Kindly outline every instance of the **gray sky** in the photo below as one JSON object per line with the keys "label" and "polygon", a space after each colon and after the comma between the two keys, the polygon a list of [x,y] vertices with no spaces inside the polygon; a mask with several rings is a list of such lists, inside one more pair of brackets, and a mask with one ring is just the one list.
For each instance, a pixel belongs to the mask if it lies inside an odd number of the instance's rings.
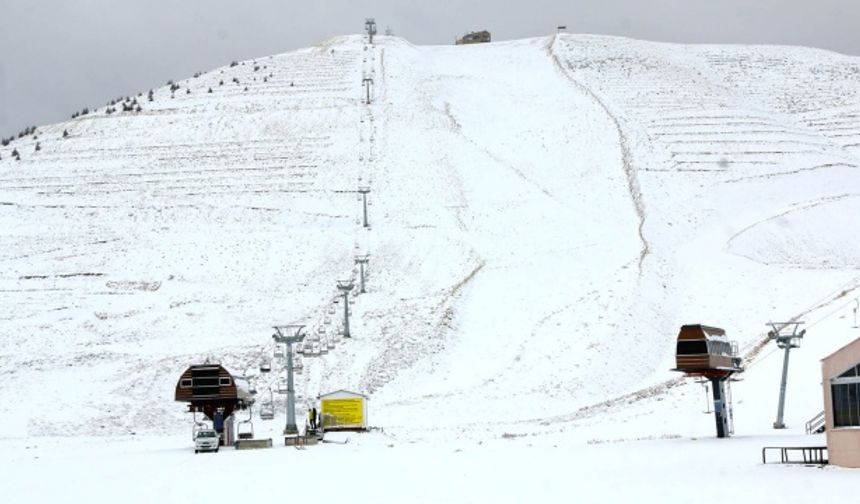
{"label": "gray sky", "polygon": [[83,107],[103,106],[111,98],[137,93],[164,84],[169,79],[181,79],[237,60],[259,57],[313,45],[329,36],[362,32],[365,17],[375,17],[381,32],[389,25],[396,34],[418,44],[446,44],[465,31],[488,29],[496,40],[541,36],[552,33],[557,25],[566,23],[569,32],[618,35],[669,42],[752,43],[807,45],[860,56],[860,3],[856,0],[538,0],[516,1],[441,0],[417,2],[402,0],[109,0],[0,0],[0,136],[8,136],[28,126],[61,121]]}

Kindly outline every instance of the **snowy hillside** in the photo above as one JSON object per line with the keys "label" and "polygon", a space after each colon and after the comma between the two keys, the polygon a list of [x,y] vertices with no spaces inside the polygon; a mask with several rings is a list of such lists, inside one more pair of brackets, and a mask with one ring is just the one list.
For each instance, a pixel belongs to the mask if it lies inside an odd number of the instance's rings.
{"label": "snowy hillside", "polygon": [[[444,431],[469,439],[558,434],[589,440],[708,436],[714,431],[700,387],[672,374],[675,335],[680,324],[701,322],[723,327],[751,353],[750,370],[735,390],[737,432],[767,431],[774,412],[780,360],[769,346],[758,352],[767,320],[805,318],[810,332],[793,362],[786,422],[795,427],[822,409],[817,360],[852,338],[850,314],[860,281],[857,271],[860,198],[860,59],[812,49],[778,47],[680,46],[594,36],[563,36],[463,47],[416,47],[397,37],[380,37],[374,46],[357,36],[336,38],[316,47],[219,68],[134,97],[141,112],[97,110],[0,147],[0,234],[3,244],[0,274],[0,414],[11,421],[6,437],[185,433],[190,421],[173,397],[173,385],[186,366],[210,357],[253,375],[260,362],[272,358],[271,325],[303,322],[322,356],[306,356],[298,387],[300,402],[339,387],[371,394],[371,423],[402,439],[423,440]],[[356,254],[370,254],[366,293],[352,297],[352,339],[340,338],[336,280],[357,279],[353,261]],[[370,186],[369,229],[362,226],[358,187]],[[364,78],[373,78],[371,105],[365,104]],[[265,424],[275,433],[284,416]]]}

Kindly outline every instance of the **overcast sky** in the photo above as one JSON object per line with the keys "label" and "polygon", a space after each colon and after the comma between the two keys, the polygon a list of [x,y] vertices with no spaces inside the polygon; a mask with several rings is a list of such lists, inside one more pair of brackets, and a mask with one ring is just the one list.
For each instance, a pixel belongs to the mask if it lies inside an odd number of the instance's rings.
{"label": "overcast sky", "polygon": [[387,27],[416,44],[447,44],[466,31],[489,29],[496,40],[542,36],[554,32],[557,25],[566,23],[569,32],[618,35],[669,42],[748,43],[803,45],[825,48],[860,56],[860,0],[851,0],[443,0],[415,2],[404,0],[127,0],[0,0],[0,136],[8,136],[28,126],[59,122],[81,108],[104,105],[109,99],[142,91],[237,60],[274,54],[313,45],[330,36],[362,32],[365,17],[375,17],[381,34]]}

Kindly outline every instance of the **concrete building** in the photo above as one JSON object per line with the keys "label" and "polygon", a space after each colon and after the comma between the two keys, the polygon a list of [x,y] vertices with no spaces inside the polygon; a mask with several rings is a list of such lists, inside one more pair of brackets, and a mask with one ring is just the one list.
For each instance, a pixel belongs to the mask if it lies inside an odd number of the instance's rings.
{"label": "concrete building", "polygon": [[856,468],[860,467],[860,337],[830,355],[822,359],[822,383],[824,395],[825,421],[829,463],[835,465]]}

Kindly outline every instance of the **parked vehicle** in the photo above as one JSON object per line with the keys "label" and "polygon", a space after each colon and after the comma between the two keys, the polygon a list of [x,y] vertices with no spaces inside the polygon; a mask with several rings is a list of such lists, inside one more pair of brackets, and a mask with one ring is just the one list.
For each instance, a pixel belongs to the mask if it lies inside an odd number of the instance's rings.
{"label": "parked vehicle", "polygon": [[220,440],[219,434],[215,430],[209,429],[205,429],[197,432],[195,439],[195,454],[204,451],[211,451],[218,452],[219,448]]}

